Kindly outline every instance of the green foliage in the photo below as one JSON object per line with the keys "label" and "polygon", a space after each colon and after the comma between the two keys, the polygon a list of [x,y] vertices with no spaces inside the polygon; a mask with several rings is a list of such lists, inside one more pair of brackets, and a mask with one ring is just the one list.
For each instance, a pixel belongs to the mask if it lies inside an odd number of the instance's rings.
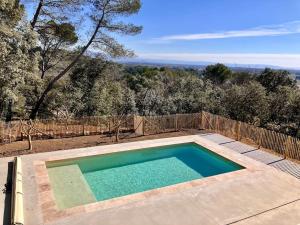
{"label": "green foliage", "polygon": [[233,77],[232,71],[229,68],[222,64],[215,64],[217,65],[213,65],[207,66],[203,73],[204,78],[211,80],[213,83],[217,84],[221,84]]}
{"label": "green foliage", "polygon": [[107,57],[122,57],[133,56],[133,52],[127,49],[114,38],[111,34],[115,33],[123,35],[135,35],[141,32],[142,28],[141,26],[137,26],[133,24],[120,21],[120,18],[129,16],[138,13],[141,7],[140,0],[130,0],[132,1],[124,0],[113,1],[101,0],[89,0],[87,6],[85,7],[89,7],[91,21],[96,28],[94,31],[95,36],[92,40],[91,46],[100,54]]}
{"label": "green foliage", "polygon": [[270,121],[273,121],[273,123],[269,123],[268,126],[269,128],[296,136],[300,136],[299,130],[300,124],[300,90],[296,88],[292,88],[288,86],[277,86],[277,91],[270,94],[270,109],[271,117]]}
{"label": "green foliage", "polygon": [[257,77],[258,82],[259,82],[265,87],[268,92],[274,92],[280,86],[284,86],[295,87],[296,83],[296,80],[292,78],[290,72],[283,70],[279,70],[277,71],[267,68]]}
{"label": "green foliage", "polygon": [[127,115],[132,114],[136,112],[134,95],[132,90],[131,90],[119,82],[109,82],[100,82],[94,87],[92,91],[93,99],[91,99],[90,105],[93,106],[92,110],[93,114],[100,115]]}
{"label": "green foliage", "polygon": [[[45,40],[46,38],[48,42],[49,41],[56,38],[55,42],[61,42],[62,44],[69,45],[74,44],[78,41],[78,37],[75,31],[75,27],[72,24],[68,23],[63,23],[59,24],[55,22],[52,20],[50,20],[42,27],[38,29],[38,33],[40,34],[41,38],[44,42],[46,42]],[[52,42],[51,44],[53,45],[58,44]]]}
{"label": "green foliage", "polygon": [[0,0],[0,22],[1,26],[15,27],[22,17],[24,12],[24,6],[19,3],[19,0]]}
{"label": "green foliage", "polygon": [[248,72],[235,72],[234,74],[233,72],[232,79],[232,83],[240,85],[245,84],[255,79],[255,75],[252,74]]}
{"label": "green foliage", "polygon": [[91,60],[82,60],[81,62],[70,75],[70,79],[66,90],[69,96],[75,95],[77,100],[71,103],[70,112],[71,113],[76,116],[110,115],[127,114],[133,113],[136,111],[135,104],[135,96],[133,91],[126,86],[126,83],[119,80],[120,67],[118,65],[95,58]]}
{"label": "green foliage", "polygon": [[159,75],[160,71],[159,71],[155,68],[141,67],[130,67],[125,70],[126,75],[125,76],[125,77],[128,87],[137,92],[141,92],[140,91],[145,88],[150,88],[156,85],[156,83],[159,79]]}
{"label": "green foliage", "polygon": [[39,68],[41,75],[41,79],[45,78],[46,73],[50,70],[58,67],[61,65],[61,61],[66,61],[70,56],[69,52],[65,50],[74,44],[78,41],[78,37],[75,31],[75,27],[68,23],[64,23],[58,24],[52,20],[49,21],[43,26],[37,29],[37,31],[39,34],[40,45],[39,50],[41,57],[39,64]]}
{"label": "green foliage", "polygon": [[[44,88],[31,111],[30,118],[35,119],[42,106],[50,95],[57,83],[71,71],[90,48],[103,58],[131,57],[134,53],[127,49],[115,39],[112,34],[131,35],[137,34],[141,31],[142,27],[129,23],[122,22],[123,18],[136,13],[140,10],[141,5],[139,0],[120,0],[116,1],[98,0],[59,0],[55,1],[47,0],[39,0],[31,22],[32,29],[37,30],[40,35],[40,48],[42,59],[40,64],[41,78],[44,79],[47,71],[51,69],[56,72],[50,79],[46,79]],[[89,35],[85,38],[82,32],[78,32],[82,38],[83,46],[78,48],[78,51],[74,51],[68,46],[77,42],[78,38],[75,32],[75,28],[71,24],[75,21],[81,18],[85,24],[90,24],[85,31]],[[76,7],[73,10],[73,6],[84,6],[85,10],[88,16],[81,17],[81,13],[76,12]],[[71,53],[71,57],[67,59],[63,53]],[[63,64],[60,63],[64,57],[67,63]],[[67,14],[69,13],[74,14],[71,19]],[[58,9],[62,14],[57,14]]]}
{"label": "green foliage", "polygon": [[87,1],[85,0],[31,0],[27,0],[27,2],[35,2],[36,4],[36,10],[32,18],[31,24],[32,28],[38,28],[45,27],[45,25],[47,25],[49,21],[53,21],[56,23],[60,24],[70,20],[71,18],[73,22],[79,21],[81,17],[80,8],[81,10],[81,5],[85,3]]}
{"label": "green foliage", "polygon": [[268,99],[266,92],[263,86],[256,82],[252,81],[245,85],[240,86],[236,85],[232,85],[231,87],[227,89],[223,100],[226,111],[230,117],[236,120],[243,121],[254,124],[259,125],[263,124],[268,118],[268,114],[269,110]]}
{"label": "green foliage", "polygon": [[35,32],[31,31],[25,22],[19,20],[21,19],[23,11],[23,6],[19,5],[18,1],[0,1],[1,15],[9,16],[0,22],[0,69],[0,117],[5,115],[7,120],[11,119],[13,113],[20,115],[26,115],[26,99],[24,96],[24,86],[27,85],[26,81],[30,80],[33,82],[38,79],[35,75],[37,71],[38,55],[34,50],[36,43],[36,36]]}
{"label": "green foliage", "polygon": [[[60,0],[54,1],[48,0],[38,1],[41,8],[37,8],[36,17],[31,24],[31,30],[28,22],[21,20],[25,8],[16,1],[0,0],[1,26],[0,35],[0,115],[10,120],[12,116],[19,117],[35,117],[37,112],[39,117],[47,118],[56,117],[71,117],[109,115],[120,116],[136,113],[143,115],[152,115],[199,112],[203,110],[253,124],[262,126],[296,136],[300,136],[300,91],[289,72],[266,69],[261,74],[254,74],[243,72],[234,72],[224,65],[220,64],[208,66],[205,70],[160,68],[141,66],[122,66],[107,60],[112,57],[131,56],[133,51],[128,50],[114,39],[112,33],[133,35],[141,32],[141,27],[121,22],[123,17],[139,12],[141,5],[139,0],[120,0],[116,1],[96,0],[83,1],[79,0]],[[86,23],[91,24],[88,37],[79,36],[80,27],[72,23],[81,16],[76,14],[77,7],[86,4],[87,11],[90,15],[84,18]],[[87,51],[91,46],[98,56],[90,57],[86,55]],[[74,49],[74,43],[86,41],[85,45]],[[69,18],[73,14],[75,18]]]}

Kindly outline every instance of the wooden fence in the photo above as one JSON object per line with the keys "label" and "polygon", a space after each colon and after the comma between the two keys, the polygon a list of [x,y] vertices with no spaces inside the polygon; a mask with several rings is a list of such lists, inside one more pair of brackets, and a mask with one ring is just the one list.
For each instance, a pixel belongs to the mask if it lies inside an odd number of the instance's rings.
{"label": "wooden fence", "polygon": [[220,134],[251,145],[271,151],[275,153],[291,159],[300,160],[300,139],[296,138],[252,125],[206,112],[200,112],[202,113],[188,114],[167,115],[161,116],[153,116],[137,117],[135,121],[135,130],[137,134],[143,135],[156,134],[165,132],[178,131],[184,129],[201,129]]}
{"label": "wooden fence", "polygon": [[279,133],[252,125],[238,121],[233,120],[220,116],[211,114],[206,112],[202,112],[201,117],[201,128],[210,131],[215,132],[242,142],[272,151],[285,157],[293,159],[300,160],[300,139],[296,138],[280,133]]}
{"label": "wooden fence", "polygon": [[[40,139],[59,138],[74,137],[78,136],[91,135],[98,135],[106,133],[110,133],[114,131],[117,119],[120,120],[120,118],[114,117],[87,117],[78,119],[58,120],[38,120],[32,121],[33,127],[31,134],[32,139],[36,140]],[[24,125],[27,121],[13,121],[8,123],[0,122],[0,143],[9,143],[22,140],[27,137],[24,133],[22,129],[22,122]],[[125,132],[134,130],[133,121],[133,116],[127,116],[121,118],[120,132]]]}
{"label": "wooden fence", "polygon": [[139,124],[139,128],[135,130],[137,134],[144,135],[156,134],[168,132],[177,131],[184,129],[200,129],[200,118],[201,113],[197,113],[193,114],[182,114],[170,115],[152,116],[148,116],[138,117],[134,120],[136,120],[136,127],[135,125],[136,129]]}
{"label": "wooden fence", "polygon": [[[157,134],[167,132],[179,131],[185,129],[204,129],[208,131],[215,132],[242,142],[272,151],[285,157],[300,160],[300,139],[245,123],[205,112],[191,114],[183,114],[156,116],[131,116],[123,117],[121,123],[120,132],[130,132],[139,135],[144,135]],[[39,120],[33,121],[35,129],[31,135],[33,139],[59,138],[80,136],[85,135],[95,135],[114,132],[115,126],[115,120],[121,118],[111,117],[86,117],[88,118],[64,120]],[[20,120],[8,123],[0,123],[0,143],[7,143],[24,139],[24,134],[22,131]]]}

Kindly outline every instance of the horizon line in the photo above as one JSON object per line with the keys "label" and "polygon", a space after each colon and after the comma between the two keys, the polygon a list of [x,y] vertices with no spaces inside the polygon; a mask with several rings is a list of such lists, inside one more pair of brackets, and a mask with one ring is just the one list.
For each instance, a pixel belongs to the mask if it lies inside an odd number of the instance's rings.
{"label": "horizon line", "polygon": [[189,63],[218,63],[238,65],[251,65],[277,67],[291,69],[300,69],[300,54],[286,54],[272,53],[274,54],[266,53],[206,53],[136,53],[137,57],[134,59],[145,60],[152,60],[163,61]]}

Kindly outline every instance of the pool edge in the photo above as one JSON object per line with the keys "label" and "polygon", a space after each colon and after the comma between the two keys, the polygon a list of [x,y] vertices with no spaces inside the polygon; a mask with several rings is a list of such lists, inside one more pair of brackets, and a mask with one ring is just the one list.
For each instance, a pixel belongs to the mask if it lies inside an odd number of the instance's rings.
{"label": "pool edge", "polygon": [[84,153],[76,155],[77,158],[124,151],[140,149],[142,144],[146,148],[170,145],[171,144],[180,144],[194,142],[219,155],[246,168],[240,170],[186,182],[138,193],[133,194],[103,201],[75,207],[63,210],[58,210],[56,206],[54,197],[52,193],[50,182],[47,172],[46,164],[48,161],[59,160],[63,160],[75,157],[55,157],[46,159],[42,161],[35,161],[36,179],[38,186],[38,193],[41,204],[43,217],[45,222],[49,222],[76,214],[96,211],[114,207],[148,199],[152,197],[175,192],[185,189],[207,184],[214,182],[219,182],[223,180],[229,179],[246,174],[249,172],[253,172],[262,170],[262,164],[253,160],[247,158],[230,150],[224,146],[220,146],[212,142],[198,136],[188,136],[176,138],[170,138],[169,140],[163,139],[157,139],[151,142],[148,141],[134,142],[124,145],[124,148],[119,149],[121,145],[108,145],[99,147],[98,150],[88,154]]}

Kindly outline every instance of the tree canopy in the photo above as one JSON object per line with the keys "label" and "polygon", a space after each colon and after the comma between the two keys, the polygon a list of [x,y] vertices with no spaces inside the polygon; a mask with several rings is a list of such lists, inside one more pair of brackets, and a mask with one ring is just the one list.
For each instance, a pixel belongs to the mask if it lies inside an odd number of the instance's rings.
{"label": "tree canopy", "polygon": [[[127,22],[126,18],[140,11],[141,4],[139,0],[36,0],[36,10],[29,22],[24,18],[25,8],[16,0],[0,0],[0,49],[0,117],[8,121],[15,118],[50,118],[65,115],[72,117],[109,115],[124,116],[133,113],[143,115],[154,115],[198,112],[203,110],[296,136],[300,137],[300,89],[296,86],[296,82],[290,71],[267,69],[260,72],[235,71],[222,64],[210,65],[202,70],[183,68],[176,68],[145,66],[130,66],[113,62],[112,58],[132,56],[133,52],[129,50],[115,39],[115,34],[132,35],[139,34],[141,27]],[[87,35],[83,37],[80,23],[89,24],[87,28]],[[83,5],[88,16],[82,17],[79,10]]]}
{"label": "tree canopy", "polygon": [[222,64],[215,64],[217,65],[213,65],[207,66],[203,72],[204,79],[205,78],[210,80],[214,83],[217,84],[221,84],[228,80],[232,77],[232,71],[226,66]]}
{"label": "tree canopy", "polygon": [[257,78],[258,81],[265,87],[268,92],[275,92],[278,87],[283,86],[295,87],[296,85],[296,81],[295,79],[291,77],[291,75],[288,71],[282,70],[278,70],[276,71],[269,68],[266,68]]}
{"label": "tree canopy", "polygon": [[[122,22],[122,19],[136,13],[140,10],[141,4],[139,0],[81,0],[60,0],[56,1],[46,0],[39,0],[31,22],[31,28],[39,33],[40,41],[40,46],[42,59],[40,63],[41,77],[43,79],[47,70],[51,69],[56,72],[50,78],[43,81],[44,87],[38,97],[36,102],[33,107],[30,114],[31,119],[35,118],[56,84],[71,71],[78,62],[87,52],[90,48],[103,58],[110,57],[128,57],[133,55],[132,51],[127,49],[114,38],[111,34],[118,33],[116,34],[133,35],[138,34],[142,28],[133,24]],[[89,24],[87,32],[90,34],[81,40],[83,46],[79,46],[78,50],[74,51],[70,48],[65,48],[77,42],[78,36],[72,23],[80,18],[85,24]],[[63,53],[67,51],[72,53],[70,58],[62,64],[59,63],[61,60],[60,56],[64,57]],[[75,9],[80,6],[84,6],[85,12],[89,15],[79,18],[81,14]]]}

